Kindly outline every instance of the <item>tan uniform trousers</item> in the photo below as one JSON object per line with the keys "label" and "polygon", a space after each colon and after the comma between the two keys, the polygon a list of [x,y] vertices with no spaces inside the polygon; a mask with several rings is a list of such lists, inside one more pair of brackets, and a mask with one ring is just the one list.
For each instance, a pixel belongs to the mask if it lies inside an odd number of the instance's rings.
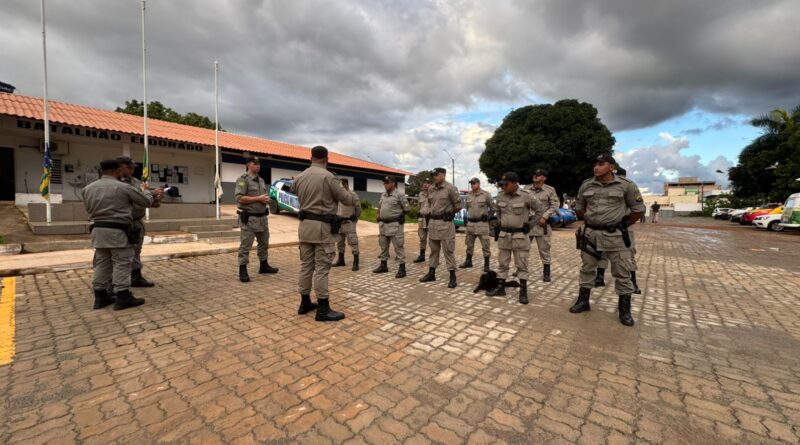
{"label": "tan uniform trousers", "polygon": [[[630,270],[635,272],[638,271],[638,265],[636,261],[636,246],[634,232],[629,229],[629,233],[631,241],[630,256],[631,266]],[[598,268],[607,269],[608,267],[608,261],[604,253],[601,259],[598,263]]]}
{"label": "tan uniform trousers", "polygon": [[489,226],[488,222],[480,221],[482,222],[468,222],[466,229],[466,236],[465,240],[466,246],[466,255],[473,255],[476,237],[480,241],[482,248],[482,253],[484,258],[491,256],[490,247],[490,243]]}
{"label": "tan uniform trousers", "polygon": [[317,299],[327,299],[329,294],[328,288],[329,282],[329,273],[336,250],[336,243],[307,243],[301,242],[299,246],[300,252],[301,263],[299,275],[299,290],[301,295],[310,295],[313,286]]}
{"label": "tan uniform trousers", "polygon": [[[601,251],[602,257],[605,258],[610,266],[612,276],[615,278],[615,290],[618,295],[631,295],[635,289],[632,282],[630,273],[632,269],[631,254],[630,248],[625,250]],[[580,273],[580,288],[593,289],[597,269],[601,260],[581,250],[582,266]],[[586,236],[593,244],[598,245],[598,238],[603,235],[597,231],[591,230],[586,232]]]}
{"label": "tan uniform trousers", "polygon": [[531,245],[527,235],[523,233],[513,233],[501,232],[497,245],[498,247],[498,270],[497,272],[498,278],[507,279],[512,255],[514,260],[517,271],[517,277],[522,280],[527,280],[529,275],[528,270],[528,261]]}
{"label": "tan uniform trousers", "polygon": [[543,264],[547,265],[551,264],[551,237],[549,233],[546,235],[538,236],[534,236],[540,258]]}
{"label": "tan uniform trousers", "polygon": [[93,290],[111,290],[118,292],[129,289],[131,284],[131,266],[134,255],[134,249],[132,245],[124,248],[96,248],[95,251],[93,261],[94,274],[93,279]]}
{"label": "tan uniform trousers", "polygon": [[356,229],[356,222],[343,222],[338,238],[339,237],[337,245],[338,247],[338,253],[343,254],[345,253],[345,248],[346,242],[350,247],[353,255],[360,255],[358,237]]}
{"label": "tan uniform trousers", "polygon": [[143,266],[141,260],[141,253],[143,245],[145,234],[145,225],[143,219],[133,220],[133,225],[140,229],[140,235],[134,246],[134,256],[132,260],[132,270],[140,270]]}
{"label": "tan uniform trousers", "polygon": [[398,264],[405,264],[404,237],[404,226],[396,222],[388,223],[381,222],[380,225],[379,246],[381,250],[379,257],[381,261],[388,261],[390,256],[389,251],[389,245],[391,244],[394,248]]}

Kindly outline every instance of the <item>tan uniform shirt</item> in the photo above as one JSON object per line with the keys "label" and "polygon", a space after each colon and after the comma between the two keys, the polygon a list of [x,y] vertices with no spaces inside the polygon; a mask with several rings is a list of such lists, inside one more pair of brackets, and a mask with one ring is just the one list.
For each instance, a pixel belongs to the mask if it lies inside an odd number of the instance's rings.
{"label": "tan uniform shirt", "polygon": [[[577,194],[575,211],[585,211],[584,220],[587,225],[618,225],[626,215],[645,211],[645,206],[639,189],[631,180],[615,175],[612,181],[606,184],[602,183],[595,178],[588,179],[581,186]],[[619,230],[611,232],[600,230],[601,235],[597,241],[599,250],[625,250],[622,234]]]}
{"label": "tan uniform shirt", "polygon": [[[300,202],[300,210],[319,215],[333,215],[337,212],[339,203],[355,205],[354,196],[344,189],[339,179],[331,172],[319,165],[313,164],[297,176],[294,183],[294,187]],[[300,243],[307,243],[322,244],[336,242],[330,231],[330,225],[320,221],[306,219],[299,224],[298,235]]]}
{"label": "tan uniform shirt", "polygon": [[[514,194],[510,195],[501,191],[496,198],[497,214],[501,228],[515,229],[519,229],[523,228],[524,224],[529,222],[531,212],[537,213],[543,212],[541,204],[530,193],[520,188]],[[501,230],[498,241],[498,247],[502,249],[510,249],[515,250],[519,249],[526,250],[530,248],[529,235],[522,232],[510,233]]]}
{"label": "tan uniform shirt", "polygon": [[427,229],[429,225],[424,217],[430,215],[430,208],[429,195],[427,191],[422,190],[418,195],[419,213],[420,217],[418,223],[420,228]]}
{"label": "tan uniform shirt", "polygon": [[379,202],[378,208],[379,226],[379,233],[383,236],[396,236],[402,233],[403,228],[399,221],[410,208],[407,199],[403,193],[396,189],[390,193],[386,192],[383,193]]}
{"label": "tan uniform shirt", "polygon": [[[132,211],[134,205],[149,207],[153,201],[152,194],[148,191],[143,191],[136,189],[112,176],[102,176],[99,180],[92,182],[83,189],[84,206],[92,221],[98,221],[118,223],[129,225],[133,223]],[[92,232],[92,248],[121,248],[129,246],[127,235],[124,231],[111,228],[95,228]]]}
{"label": "tan uniform shirt", "polygon": [[347,204],[339,203],[338,208],[337,215],[344,218],[350,218],[354,216],[356,220],[355,222],[348,220],[343,221],[340,231],[341,234],[347,234],[355,231],[357,221],[362,212],[359,196],[353,191],[347,191],[353,199],[353,204]]}
{"label": "tan uniform shirt", "polygon": [[[252,175],[245,173],[237,179],[235,187],[234,195],[237,202],[240,197],[247,196],[258,196],[267,194],[268,190],[264,180],[258,175]],[[266,214],[258,217],[250,216],[246,226],[240,223],[240,229],[258,232],[266,231],[268,223]],[[254,214],[267,213],[267,204],[260,202],[253,202],[248,204],[238,203],[238,208]]]}
{"label": "tan uniform shirt", "polygon": [[545,183],[542,188],[538,189],[532,184],[525,189],[540,203],[542,211],[532,214],[531,219],[532,235],[537,236],[543,236],[549,233],[546,227],[541,227],[538,223],[541,218],[548,220],[552,216],[556,214],[559,204],[559,200],[555,189]]}
{"label": "tan uniform shirt", "polygon": [[488,216],[496,212],[496,206],[493,201],[491,194],[480,188],[477,192],[470,191],[466,196],[466,204],[468,220],[466,228],[468,233],[479,235],[489,235],[489,224],[487,220]]}
{"label": "tan uniform shirt", "polygon": [[[441,185],[431,184],[428,193],[428,198],[431,215],[452,215],[457,211],[461,210],[462,206],[458,190],[453,185],[445,180]],[[455,238],[455,224],[451,221],[437,220],[431,219],[429,225],[429,236],[431,240],[441,240]]]}
{"label": "tan uniform shirt", "polygon": [[[146,216],[146,209],[150,206],[142,206],[135,203],[134,202],[132,212],[132,218],[135,220],[140,220]],[[141,188],[142,182],[138,179],[134,177],[130,177],[128,178],[122,178],[122,182],[124,182],[130,185],[140,192]]]}

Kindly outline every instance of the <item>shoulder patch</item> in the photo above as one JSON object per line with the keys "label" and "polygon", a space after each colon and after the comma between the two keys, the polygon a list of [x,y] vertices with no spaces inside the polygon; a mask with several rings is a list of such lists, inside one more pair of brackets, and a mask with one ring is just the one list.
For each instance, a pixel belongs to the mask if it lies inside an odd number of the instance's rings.
{"label": "shoulder patch", "polygon": [[246,180],[242,178],[240,178],[237,183],[238,186],[241,187],[246,187]]}

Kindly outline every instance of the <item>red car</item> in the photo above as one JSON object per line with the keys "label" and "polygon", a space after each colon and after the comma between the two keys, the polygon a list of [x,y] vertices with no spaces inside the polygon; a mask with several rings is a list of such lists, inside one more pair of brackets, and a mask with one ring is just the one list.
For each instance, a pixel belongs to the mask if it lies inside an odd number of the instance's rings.
{"label": "red car", "polygon": [[773,203],[766,205],[745,213],[740,222],[740,224],[747,225],[752,225],[756,217],[769,214],[774,209],[780,206],[780,203]]}

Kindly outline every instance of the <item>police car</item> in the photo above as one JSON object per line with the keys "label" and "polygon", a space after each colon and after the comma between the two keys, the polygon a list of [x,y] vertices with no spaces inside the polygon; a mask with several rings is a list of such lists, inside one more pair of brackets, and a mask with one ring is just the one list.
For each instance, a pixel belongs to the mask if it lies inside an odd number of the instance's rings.
{"label": "police car", "polygon": [[292,191],[294,182],[292,179],[282,178],[273,182],[270,188],[269,195],[271,201],[269,205],[271,214],[277,214],[281,211],[294,214],[299,213],[299,206],[300,208],[299,198]]}

